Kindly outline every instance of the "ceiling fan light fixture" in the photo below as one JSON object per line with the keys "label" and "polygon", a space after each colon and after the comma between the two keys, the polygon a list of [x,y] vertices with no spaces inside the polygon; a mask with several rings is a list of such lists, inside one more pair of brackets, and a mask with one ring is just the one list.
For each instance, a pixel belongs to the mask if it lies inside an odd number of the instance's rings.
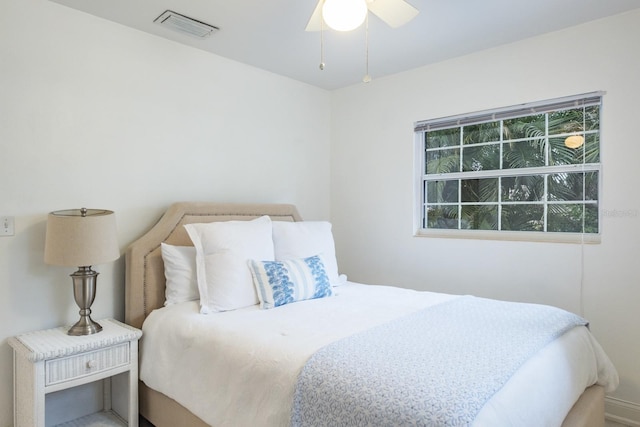
{"label": "ceiling fan light fixture", "polygon": [[576,149],[581,147],[584,143],[584,137],[580,135],[574,135],[567,137],[564,142],[565,146],[572,149]]}
{"label": "ceiling fan light fixture", "polygon": [[368,12],[366,0],[325,0],[322,9],[322,16],[326,24],[331,28],[337,31],[350,31],[362,25]]}

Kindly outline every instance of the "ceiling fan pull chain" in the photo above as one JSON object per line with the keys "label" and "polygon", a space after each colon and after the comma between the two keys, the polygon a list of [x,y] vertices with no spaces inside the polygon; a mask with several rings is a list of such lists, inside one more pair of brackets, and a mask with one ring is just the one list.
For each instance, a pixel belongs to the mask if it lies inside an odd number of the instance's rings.
{"label": "ceiling fan pull chain", "polygon": [[320,38],[320,62],[319,66],[320,70],[324,70],[325,66],[324,59],[324,19],[321,19]]}
{"label": "ceiling fan pull chain", "polygon": [[365,56],[366,60],[365,69],[365,74],[362,80],[365,83],[369,83],[372,79],[369,73],[369,17],[369,12],[367,11],[365,22],[365,35],[366,39],[365,44]]}

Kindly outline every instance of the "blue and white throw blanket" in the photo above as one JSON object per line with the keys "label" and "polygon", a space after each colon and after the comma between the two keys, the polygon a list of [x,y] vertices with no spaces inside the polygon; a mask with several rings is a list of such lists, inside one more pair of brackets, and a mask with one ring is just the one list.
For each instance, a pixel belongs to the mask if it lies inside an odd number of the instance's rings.
{"label": "blue and white throw blanket", "polygon": [[417,312],[328,345],[317,352],[309,359],[297,380],[291,419],[292,426],[469,426],[486,402],[499,390],[525,361],[547,344],[575,326],[588,324],[581,317],[554,307],[532,304],[514,303],[465,296]]}

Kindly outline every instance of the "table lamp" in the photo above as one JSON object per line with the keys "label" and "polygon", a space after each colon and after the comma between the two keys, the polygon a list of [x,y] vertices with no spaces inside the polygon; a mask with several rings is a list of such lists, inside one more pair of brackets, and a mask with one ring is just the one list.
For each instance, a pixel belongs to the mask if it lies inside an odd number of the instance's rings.
{"label": "table lamp", "polygon": [[73,283],[73,291],[75,300],[80,309],[80,320],[69,329],[68,334],[76,336],[93,334],[101,331],[102,327],[90,318],[91,306],[95,298],[97,277],[98,273],[91,269],[92,265],[109,262],[119,258],[120,254],[118,245],[115,215],[113,211],[98,209],[89,209],[84,208],[50,212],[47,219],[44,260],[46,264],[62,266],[77,266],[78,270],[71,275]]}

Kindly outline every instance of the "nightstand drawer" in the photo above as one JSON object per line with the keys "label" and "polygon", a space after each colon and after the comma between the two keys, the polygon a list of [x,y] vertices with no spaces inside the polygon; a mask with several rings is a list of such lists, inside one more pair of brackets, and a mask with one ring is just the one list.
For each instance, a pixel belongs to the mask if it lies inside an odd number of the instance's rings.
{"label": "nightstand drawer", "polygon": [[64,358],[49,360],[45,362],[45,385],[48,386],[62,382],[76,379],[128,364],[130,352],[129,341],[112,347],[81,354]]}

